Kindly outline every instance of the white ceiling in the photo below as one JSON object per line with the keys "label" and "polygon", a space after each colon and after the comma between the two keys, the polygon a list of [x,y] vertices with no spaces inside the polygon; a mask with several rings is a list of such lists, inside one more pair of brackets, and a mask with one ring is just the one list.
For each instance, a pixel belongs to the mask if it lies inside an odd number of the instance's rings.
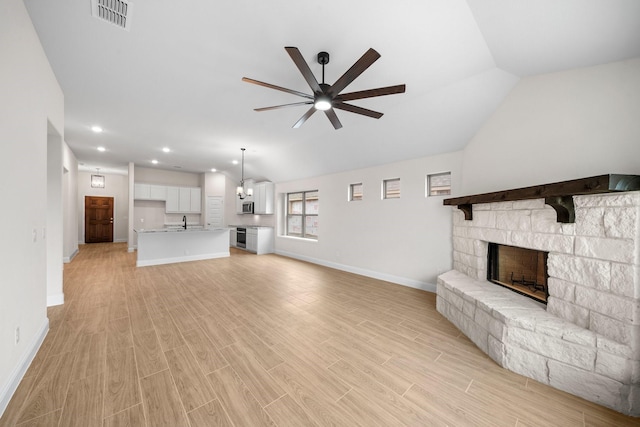
{"label": "white ceiling", "polygon": [[[327,0],[309,3],[298,0],[243,0],[227,1],[193,0],[188,2],[135,0],[130,32],[91,17],[91,0],[24,0],[65,96],[65,139],[85,169],[108,171],[125,170],[128,161],[140,166],[205,173],[213,167],[239,180],[240,166],[230,162],[240,158],[240,147],[246,147],[245,176],[278,182],[326,174],[462,149],[515,85],[520,77],[598,64],[640,56],[640,1],[636,0],[382,0]],[[347,92],[406,83],[406,93],[356,101],[352,104],[385,113],[379,120],[337,110],[343,128],[335,131],[323,113],[314,114],[299,130],[291,128],[308,107],[294,107],[275,111],[253,112],[254,108],[302,101],[296,96],[242,82],[244,76],[307,93],[312,93],[283,47],[298,46],[319,81],[322,67],[315,62],[318,51],[328,51],[332,57],[326,68],[326,82],[333,83],[369,48],[375,48],[382,56],[343,92]],[[89,128],[98,123],[105,131],[95,135]],[[167,155],[160,150],[166,145],[173,150]],[[107,147],[104,153],[97,152],[97,146]]]}

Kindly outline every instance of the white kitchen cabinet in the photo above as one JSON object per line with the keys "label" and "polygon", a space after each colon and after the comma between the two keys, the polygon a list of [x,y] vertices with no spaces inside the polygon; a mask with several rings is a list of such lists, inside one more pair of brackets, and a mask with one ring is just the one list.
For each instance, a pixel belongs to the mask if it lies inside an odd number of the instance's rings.
{"label": "white kitchen cabinet", "polygon": [[166,207],[165,211],[168,213],[201,213],[201,188],[179,187],[167,187],[166,192]]}
{"label": "white kitchen cabinet", "polygon": [[254,184],[254,214],[274,214],[274,184],[271,182],[262,182]]}
{"label": "white kitchen cabinet", "polygon": [[134,183],[134,200],[151,200],[166,201],[166,186],[148,184],[140,183]]}
{"label": "white kitchen cabinet", "polygon": [[246,250],[248,251],[257,253],[258,245],[258,229],[254,228],[249,228],[247,229],[246,238]]}
{"label": "white kitchen cabinet", "polygon": [[271,227],[258,227],[257,247],[256,254],[274,253],[274,229]]}
{"label": "white kitchen cabinet", "polygon": [[165,211],[168,213],[176,213],[180,212],[179,197],[180,192],[178,187],[167,187],[166,191],[167,191],[166,207]]}
{"label": "white kitchen cabinet", "polygon": [[191,189],[189,188],[179,188],[179,212],[191,212]]}
{"label": "white kitchen cabinet", "polygon": [[150,197],[150,185],[148,184],[136,183],[134,185],[134,199],[139,200],[148,200]]}
{"label": "white kitchen cabinet", "polygon": [[246,227],[247,234],[246,237],[246,246],[245,250],[258,254],[273,253],[274,251],[274,229],[271,227]]}
{"label": "white kitchen cabinet", "polygon": [[166,201],[167,193],[167,188],[166,186],[156,185],[150,185],[150,195],[149,193],[150,200],[155,200]]}
{"label": "white kitchen cabinet", "polygon": [[190,188],[190,212],[195,213],[201,213],[201,189],[199,188]]}

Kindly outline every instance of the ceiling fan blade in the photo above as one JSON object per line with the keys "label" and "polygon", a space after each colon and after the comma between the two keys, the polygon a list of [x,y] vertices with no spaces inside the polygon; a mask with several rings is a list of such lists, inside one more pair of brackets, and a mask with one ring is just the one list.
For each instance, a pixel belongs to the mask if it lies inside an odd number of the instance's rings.
{"label": "ceiling fan blade", "polygon": [[334,127],[337,130],[343,127],[335,112],[333,108],[329,108],[331,109],[325,110],[325,113],[328,118],[331,122]]}
{"label": "ceiling fan blade", "polygon": [[329,92],[332,97],[334,97],[338,94],[378,59],[380,58],[380,53],[371,48],[349,69],[329,88]]}
{"label": "ceiling fan blade", "polygon": [[364,108],[353,105],[340,102],[334,102],[333,107],[339,109],[350,112],[363,115],[374,118],[378,119],[383,116],[383,113],[378,112]]}
{"label": "ceiling fan blade", "polygon": [[293,126],[293,128],[297,128],[301,127],[308,118],[315,113],[316,109],[312,106]]}
{"label": "ceiling fan blade", "polygon": [[311,88],[315,94],[323,92],[320,86],[306,61],[304,59],[298,48],[294,47],[285,47],[285,49],[289,54],[295,64]]}
{"label": "ceiling fan blade", "polygon": [[304,102],[293,103],[274,106],[258,108],[254,109],[254,111],[258,111],[258,112],[278,109],[295,106],[306,105],[313,104],[313,101],[302,101]]}
{"label": "ceiling fan blade", "polygon": [[389,95],[394,94],[404,93],[406,89],[406,84],[399,85],[379,88],[347,93],[338,95],[335,100],[341,101],[348,101],[366,98]]}
{"label": "ceiling fan blade", "polygon": [[271,84],[252,79],[243,76],[242,81],[273,89],[281,91],[299,96],[310,99],[314,99],[314,96],[297,91],[285,88]]}

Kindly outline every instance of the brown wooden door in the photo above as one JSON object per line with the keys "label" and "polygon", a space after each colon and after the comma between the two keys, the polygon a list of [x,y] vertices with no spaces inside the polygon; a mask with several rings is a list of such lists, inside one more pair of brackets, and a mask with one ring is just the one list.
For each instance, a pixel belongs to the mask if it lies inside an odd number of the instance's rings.
{"label": "brown wooden door", "polygon": [[107,197],[85,196],[85,243],[113,242],[113,197]]}

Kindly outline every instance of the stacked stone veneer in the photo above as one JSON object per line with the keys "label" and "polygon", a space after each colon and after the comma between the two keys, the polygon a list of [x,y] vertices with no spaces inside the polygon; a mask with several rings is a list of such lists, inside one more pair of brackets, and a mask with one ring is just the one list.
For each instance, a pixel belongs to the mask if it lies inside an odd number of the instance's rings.
{"label": "stacked stone veneer", "polygon": [[[574,197],[576,220],[573,224],[557,223],[555,210],[544,204],[544,199],[473,205],[473,221],[465,221],[462,211],[454,209],[453,232],[453,270],[439,276],[437,288],[437,309],[495,361],[503,367],[541,382],[627,414],[640,416],[640,191]],[[486,281],[488,242],[548,251],[548,306]]]}

